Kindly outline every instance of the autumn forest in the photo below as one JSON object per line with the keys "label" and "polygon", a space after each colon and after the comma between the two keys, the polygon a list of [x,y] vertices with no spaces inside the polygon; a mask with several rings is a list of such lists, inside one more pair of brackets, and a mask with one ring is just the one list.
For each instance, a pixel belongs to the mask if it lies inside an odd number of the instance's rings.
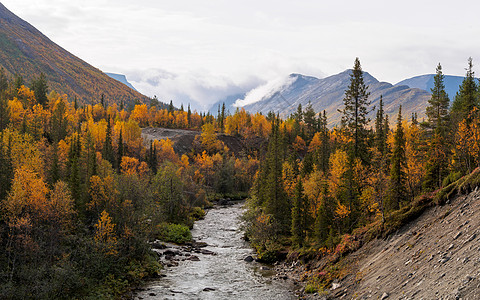
{"label": "autumn forest", "polygon": [[[326,112],[315,112],[311,105],[299,108],[292,115],[282,118],[274,112],[264,115],[239,109],[230,113],[220,106],[216,116],[162,103],[155,98],[148,103],[125,104],[114,99],[91,99],[91,105],[51,90],[43,73],[28,83],[19,75],[11,78],[0,68],[0,248],[0,294],[10,298],[117,298],[146,279],[155,276],[162,267],[151,250],[151,242],[157,239],[176,243],[190,242],[190,228],[219,198],[246,199],[245,237],[256,250],[260,261],[271,263],[283,258],[285,252],[311,257],[332,256],[337,258],[357,249],[368,239],[385,235],[419,215],[426,207],[446,202],[464,175],[477,174],[480,161],[480,91],[470,58],[463,83],[454,99],[449,99],[445,91],[441,64],[436,67],[435,84],[423,119],[403,115],[400,106],[395,117],[388,117],[381,102],[377,108],[370,105],[368,87],[364,84],[362,67],[356,58],[340,111],[342,115],[341,125],[330,128]],[[148,126],[199,131],[189,152],[180,155],[174,151],[173,142],[168,139],[146,142],[142,137],[142,129]],[[243,142],[243,150],[235,152],[219,139],[219,135],[235,136]],[[333,280],[328,275],[312,278],[310,289],[319,290]]]}

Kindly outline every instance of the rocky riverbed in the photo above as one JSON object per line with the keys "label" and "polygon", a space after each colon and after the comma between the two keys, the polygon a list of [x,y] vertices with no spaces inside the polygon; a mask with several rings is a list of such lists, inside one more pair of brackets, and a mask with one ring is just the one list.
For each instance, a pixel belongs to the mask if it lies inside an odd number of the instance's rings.
{"label": "rocky riverbed", "polygon": [[218,206],[208,211],[204,219],[196,222],[192,231],[194,242],[182,246],[155,241],[152,246],[157,253],[161,262],[165,267],[159,279],[152,282],[136,294],[134,299],[273,299],[279,300],[296,298],[294,291],[295,287],[294,281],[284,274],[277,274],[274,267],[261,264],[255,261],[253,249],[243,239],[242,222],[240,217],[244,211],[242,203],[232,205]]}

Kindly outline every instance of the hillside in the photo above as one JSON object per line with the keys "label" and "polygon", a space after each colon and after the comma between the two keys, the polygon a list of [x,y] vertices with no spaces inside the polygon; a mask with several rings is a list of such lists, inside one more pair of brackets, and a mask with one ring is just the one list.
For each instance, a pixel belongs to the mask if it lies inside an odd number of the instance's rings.
{"label": "hillside", "polygon": [[[258,102],[244,106],[247,111],[255,112],[259,111],[265,114],[272,110],[279,113],[283,116],[287,116],[295,111],[300,103],[304,108],[310,100],[313,107],[316,112],[326,110],[329,120],[329,126],[334,126],[339,124],[341,115],[338,111],[343,105],[342,100],[350,82],[350,69],[341,73],[321,79],[297,74],[291,74],[285,85],[280,89],[270,92]],[[409,118],[413,111],[417,113],[419,118],[423,117],[426,105],[430,95],[427,91],[415,88],[410,88],[404,85],[400,86],[395,86],[389,83],[379,81],[368,73],[364,71],[364,78],[365,82],[369,87],[371,107],[377,106],[381,95],[383,96],[384,108],[392,121],[398,111],[398,107],[402,104],[403,115]],[[371,111],[370,117],[374,117],[374,111]]]}
{"label": "hillside", "polygon": [[124,102],[133,104],[137,99],[141,102],[146,102],[148,98],[118,81],[111,78],[101,71],[73,55],[53,42],[30,24],[16,16],[0,3],[0,67],[4,68],[10,76],[17,74],[23,76],[26,83],[28,83],[42,72],[46,75],[50,89],[58,92],[67,94],[70,98],[76,97],[83,103],[96,103],[100,101],[101,95],[105,94],[105,100],[108,104]]}
{"label": "hillside", "polygon": [[[435,74],[427,74],[423,75],[417,76],[403,80],[395,85],[396,86],[405,85],[411,88],[417,88],[425,90],[430,92],[434,85],[434,78]],[[453,101],[455,96],[459,89],[459,87],[464,79],[465,77],[448,75],[444,75],[444,81],[445,89],[451,101]]]}
{"label": "hillside", "polygon": [[379,298],[384,294],[389,295],[388,299],[401,299],[405,297],[420,299],[478,299],[480,295],[480,274],[477,266],[480,261],[479,242],[480,233],[478,229],[480,225],[480,192],[476,190],[466,196],[458,196],[453,203],[442,207],[435,207],[428,210],[418,219],[385,240],[376,240],[368,244],[352,255],[349,259],[355,262],[355,271],[339,282],[340,287],[333,291],[334,297],[343,297],[349,299],[355,295],[359,298],[364,298],[368,297]]}

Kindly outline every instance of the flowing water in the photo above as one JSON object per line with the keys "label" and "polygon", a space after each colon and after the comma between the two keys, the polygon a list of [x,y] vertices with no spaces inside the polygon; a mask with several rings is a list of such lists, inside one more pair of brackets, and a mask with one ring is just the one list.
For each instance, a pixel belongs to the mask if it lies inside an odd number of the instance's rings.
{"label": "flowing water", "polygon": [[246,256],[253,255],[253,251],[242,238],[241,221],[240,217],[244,211],[241,203],[226,207],[217,207],[209,210],[204,219],[196,222],[192,231],[193,238],[198,242],[204,242],[209,245],[204,249],[215,252],[216,255],[195,254],[201,260],[197,261],[187,260],[179,261],[179,266],[169,267],[164,271],[165,277],[153,282],[143,291],[136,295],[136,299],[256,299],[263,300],[272,299],[279,300],[296,298],[285,280],[273,280],[273,271],[255,262],[248,263],[243,260]]}

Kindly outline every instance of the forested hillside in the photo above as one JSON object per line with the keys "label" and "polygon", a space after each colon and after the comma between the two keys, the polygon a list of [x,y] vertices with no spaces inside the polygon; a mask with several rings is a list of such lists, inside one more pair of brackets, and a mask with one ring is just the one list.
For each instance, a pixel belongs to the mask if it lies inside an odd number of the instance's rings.
{"label": "forested hillside", "polygon": [[[138,104],[131,112],[116,105],[80,105],[53,91],[47,95],[48,83],[28,87],[8,76],[0,68],[0,246],[0,298],[15,299],[59,299],[84,298],[103,299],[116,298],[149,277],[156,276],[161,268],[149,243],[159,239],[172,242],[189,242],[192,222],[204,215],[203,207],[211,205],[211,201],[223,197],[246,197],[259,164],[257,149],[235,156],[217,137],[216,132],[222,128],[213,117],[169,106],[166,110],[154,105]],[[194,149],[180,156],[174,152],[170,139],[152,141],[146,146],[141,136],[141,127],[156,126],[202,131],[195,140]],[[258,125],[252,129],[251,135],[267,137],[269,124],[263,116],[256,115]]]}
{"label": "forested hillside", "polygon": [[33,81],[38,80],[41,74],[48,80],[50,88],[60,94],[65,94],[71,99],[77,98],[78,103],[93,104],[99,103],[103,97],[107,104],[118,104],[133,105],[137,102],[148,103],[150,99],[143,95],[108,76],[101,71],[73,55],[53,42],[31,25],[18,17],[11,12],[0,3],[0,67],[4,68],[7,74],[12,77],[16,75],[21,76],[28,86]]}

